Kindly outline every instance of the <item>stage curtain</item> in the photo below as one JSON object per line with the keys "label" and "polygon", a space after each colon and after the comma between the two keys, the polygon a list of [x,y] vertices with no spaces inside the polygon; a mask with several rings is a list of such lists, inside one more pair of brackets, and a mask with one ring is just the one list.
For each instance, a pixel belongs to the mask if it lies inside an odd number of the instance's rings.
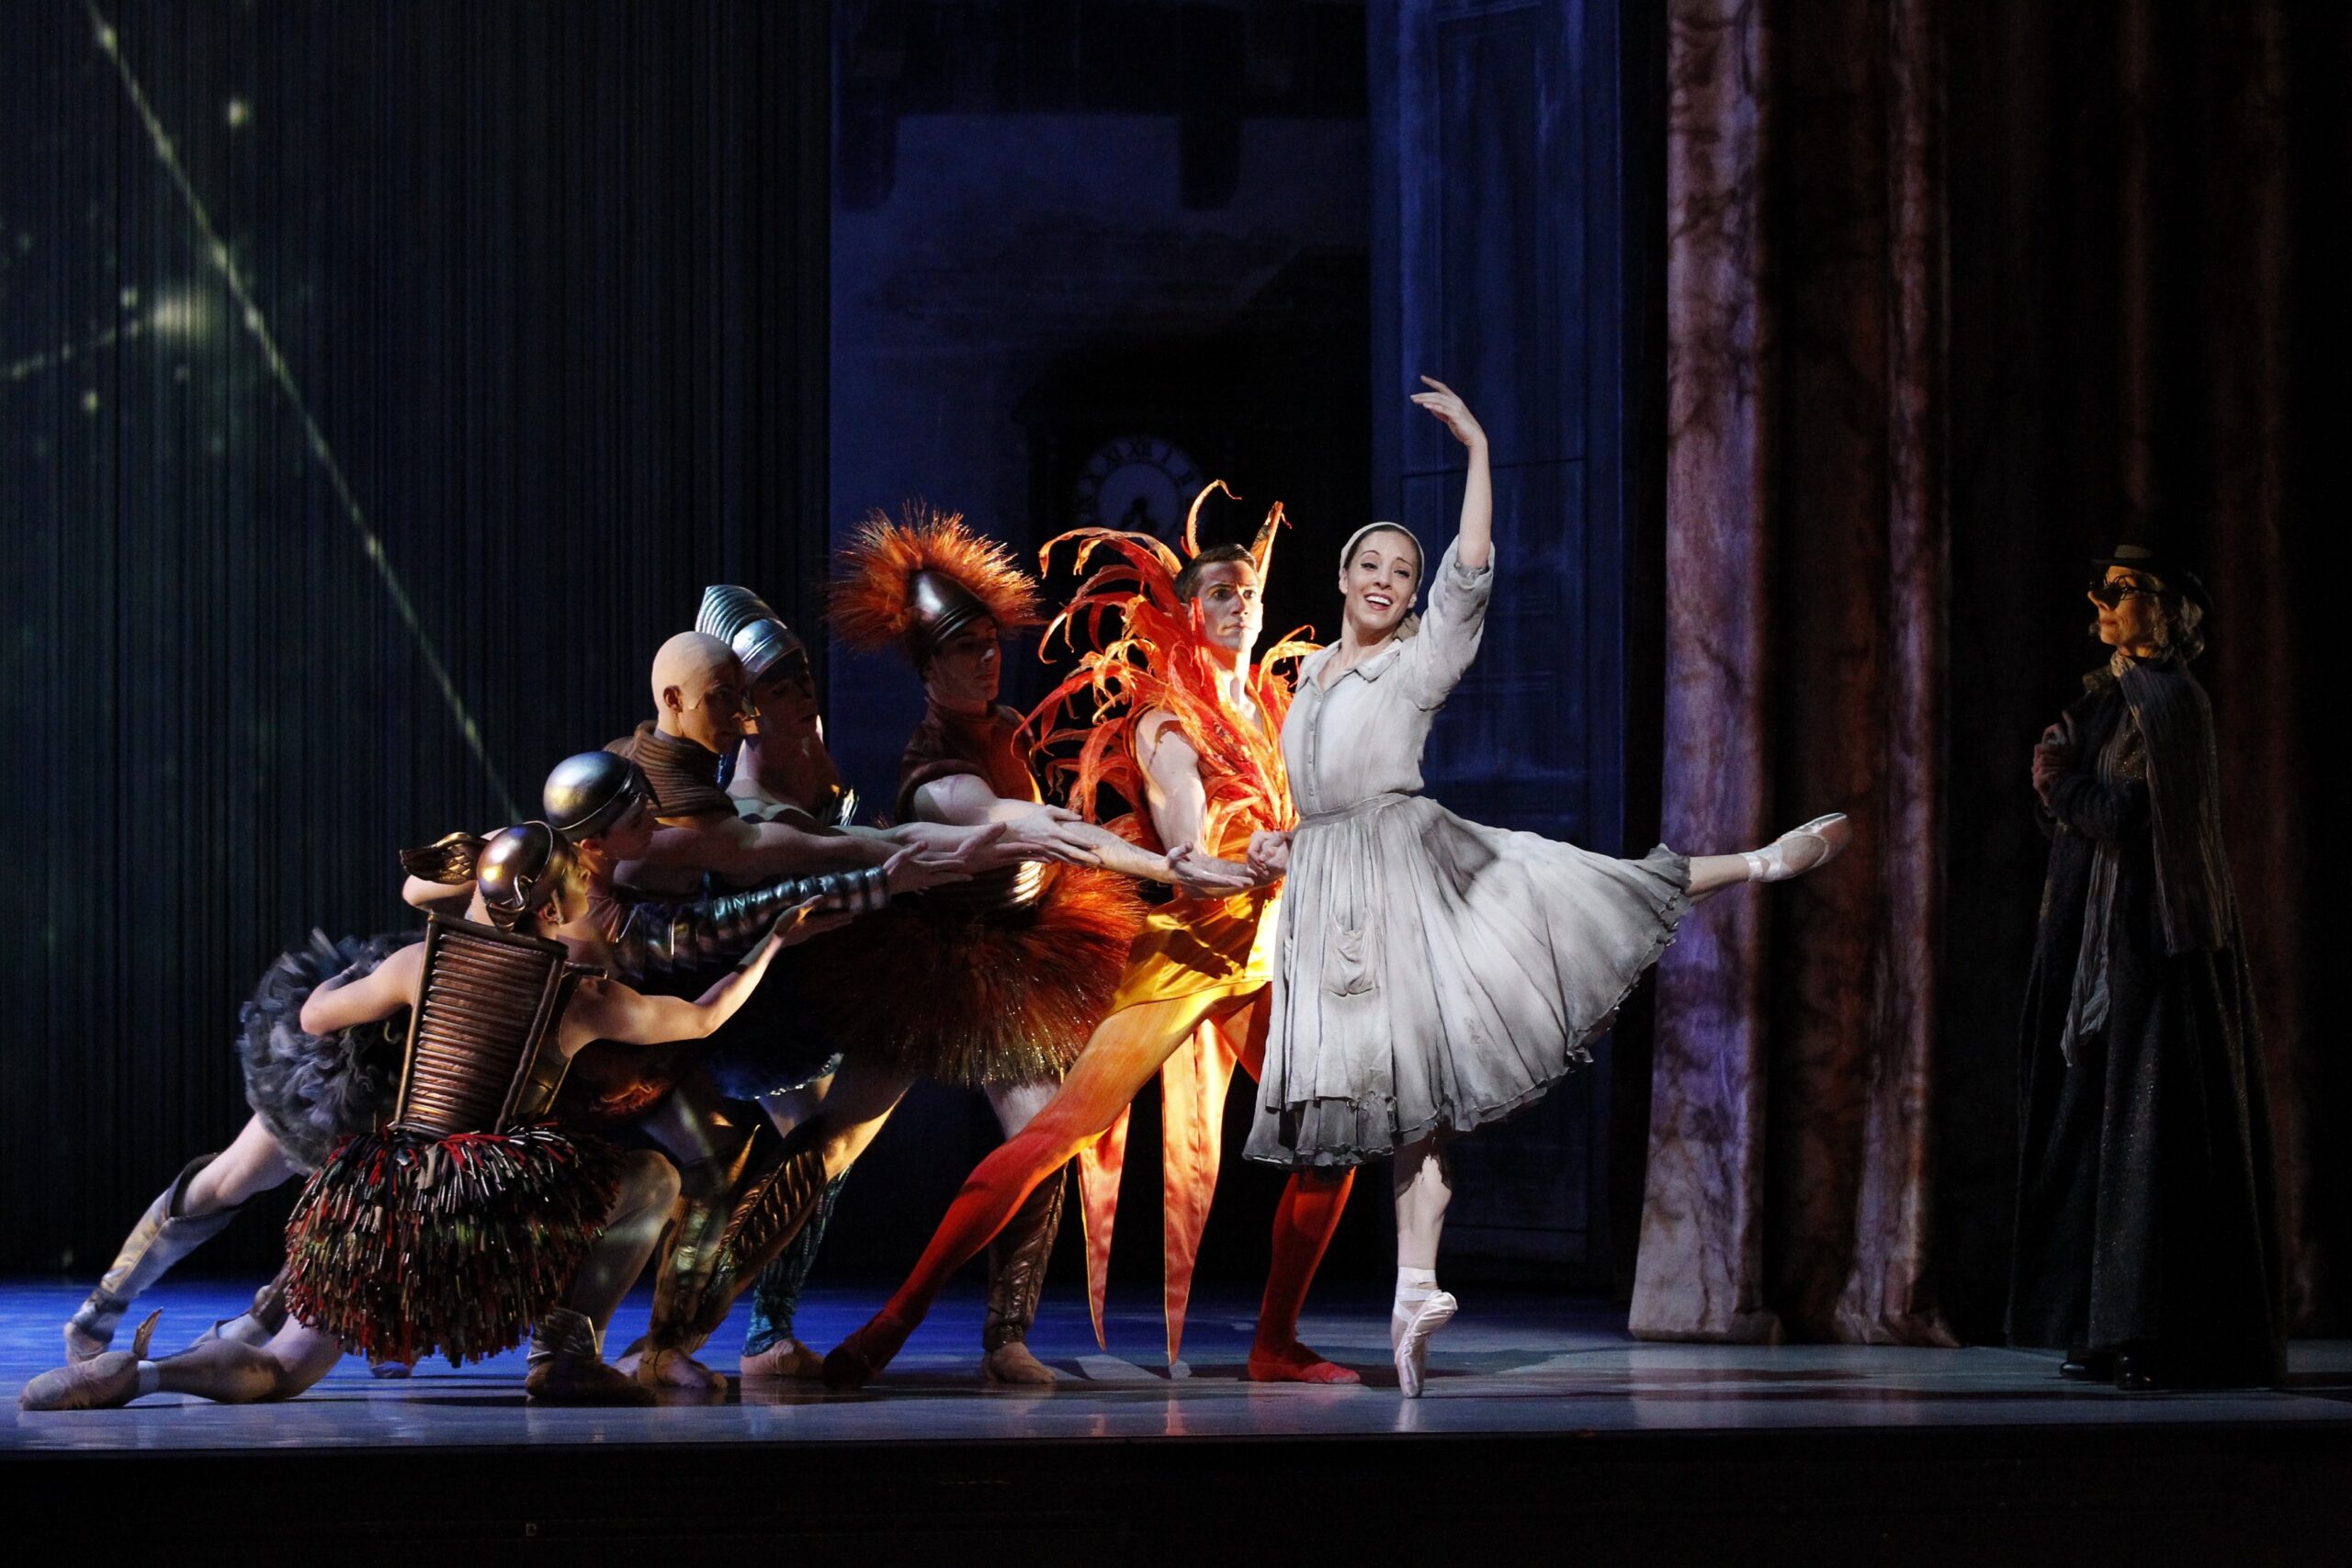
{"label": "stage curtain", "polygon": [[2344,1070],[2314,1050],[2308,751],[2317,622],[2295,562],[2328,489],[2302,440],[2343,398],[2321,384],[2331,340],[2291,268],[2343,250],[2321,193],[2342,190],[2342,118],[2316,95],[2346,55],[2343,19],[2291,17],[2282,6],[1945,6],[1933,0],[1677,1],[1669,40],[1665,832],[1689,852],[1738,848],[1829,808],[1853,816],[1856,845],[1835,874],[1703,905],[1661,967],[1649,1157],[1631,1323],[1644,1337],[1936,1343],[1997,1337],[2014,1179],[2015,1030],[2042,854],[2025,784],[2028,748],[2098,655],[2085,637],[2084,562],[2127,533],[2156,531],[2208,559],[2222,605],[2207,662],[2228,765],[2228,828],[2265,1020],[2296,1312],[2306,1326],[2321,1315],[2346,1173],[2308,1130],[2346,1098]]}
{"label": "stage curtain", "polygon": [[[536,808],[548,767],[650,716],[647,662],[716,581],[749,584],[807,628],[819,604],[827,556],[831,13],[823,5],[179,4],[173,0],[6,6],[0,64],[0,675],[13,742],[0,781],[15,825],[0,987],[0,1269],[93,1280],[143,1207],[191,1156],[223,1145],[247,1116],[232,1042],[240,1004],[271,959],[315,928],[356,935],[408,924],[393,852],[456,829],[485,830]],[[272,1270],[280,1191],[202,1254],[200,1268]]]}
{"label": "stage curtain", "polygon": [[1925,1293],[1930,1076],[1937,990],[1942,801],[1936,770],[1944,651],[1943,339],[1938,83],[1929,0],[1861,1],[1804,7],[1802,36],[1762,6],[1679,4],[1669,43],[1668,617],[1665,826],[1668,840],[1690,851],[1732,848],[1833,807],[1854,818],[1858,842],[1839,874],[1702,907],[1662,966],[1649,1168],[1632,1322],[1643,1336],[1773,1340],[1788,1330],[1854,1339],[1939,1342],[1949,1338]]}

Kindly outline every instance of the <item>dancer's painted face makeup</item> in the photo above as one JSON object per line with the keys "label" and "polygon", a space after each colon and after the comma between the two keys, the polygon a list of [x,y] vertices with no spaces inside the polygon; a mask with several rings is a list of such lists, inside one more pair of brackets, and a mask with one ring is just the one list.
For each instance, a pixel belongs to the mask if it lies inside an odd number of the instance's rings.
{"label": "dancer's painted face makeup", "polygon": [[1001,676],[1001,651],[997,623],[985,615],[958,629],[933,655],[924,671],[925,684],[935,700],[951,706],[974,706],[995,702]]}
{"label": "dancer's painted face makeup", "polygon": [[1247,656],[1254,647],[1262,630],[1261,582],[1253,565],[1243,561],[1216,561],[1202,570],[1194,598],[1201,610],[1205,637],[1217,647]]}
{"label": "dancer's painted face makeup", "polygon": [[1421,565],[1419,552],[1410,536],[1396,530],[1375,530],[1358,541],[1340,572],[1339,585],[1344,599],[1344,617],[1363,639],[1375,640],[1391,633],[1409,613],[1419,587]]}

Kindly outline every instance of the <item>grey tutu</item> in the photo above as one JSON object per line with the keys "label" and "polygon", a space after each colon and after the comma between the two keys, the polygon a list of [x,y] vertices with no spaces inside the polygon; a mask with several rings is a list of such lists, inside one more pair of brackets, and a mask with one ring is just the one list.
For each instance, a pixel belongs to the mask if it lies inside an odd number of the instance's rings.
{"label": "grey tutu", "polygon": [[1461,1133],[1524,1107],[1590,1055],[1587,1045],[1673,937],[1688,908],[1689,861],[1661,845],[1640,862],[1616,859],[1533,834],[1488,828],[1459,818],[1422,795],[1421,757],[1433,722],[1476,654],[1494,577],[1493,565],[1464,566],[1456,541],[1439,562],[1418,635],[1402,634],[1327,682],[1339,646],[1307,658],[1281,738],[1301,818],[1290,846],[1258,1111],[1245,1152],[1253,1159],[1290,1166],[1361,1164],[1442,1129]]}
{"label": "grey tutu", "polygon": [[368,974],[390,954],[422,939],[419,932],[405,932],[334,941],[315,930],[309,945],[286,952],[266,973],[240,1013],[239,1047],[249,1105],[295,1164],[305,1172],[317,1169],[345,1137],[372,1130],[391,1111],[397,1093],[410,1012],[404,1008],[384,1021],[321,1036],[303,1032],[298,1021],[303,1003],[318,986],[339,974]]}
{"label": "grey tutu", "polygon": [[1272,1022],[1248,1156],[1282,1165],[1351,1165],[1382,1157],[1440,1129],[1460,1133],[1520,1111],[1590,1057],[1588,1045],[1668,943],[1688,909],[1688,860],[1662,845],[1639,862],[1614,859],[1536,835],[1488,828],[1459,818],[1425,796],[1385,795],[1324,824],[1306,823],[1295,835],[1282,914]]}

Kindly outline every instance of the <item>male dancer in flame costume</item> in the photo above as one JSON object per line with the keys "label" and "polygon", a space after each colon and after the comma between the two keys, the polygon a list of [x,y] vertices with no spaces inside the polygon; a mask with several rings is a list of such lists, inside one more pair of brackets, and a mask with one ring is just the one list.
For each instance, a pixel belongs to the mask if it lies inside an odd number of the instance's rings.
{"label": "male dancer in flame costume", "polygon": [[[998,1232],[1040,1183],[1078,1155],[1089,1225],[1090,1287],[1100,1339],[1102,1285],[1128,1104],[1155,1071],[1164,1075],[1168,1194],[1166,1304],[1169,1359],[1178,1359],[1196,1247],[1216,1174],[1221,1100],[1236,1060],[1256,1074],[1263,1041],[1262,998],[1269,985],[1276,897],[1269,888],[1193,887],[1148,919],[1108,1011],[1051,1103],[973,1172],[911,1276],[881,1311],[827,1358],[828,1384],[856,1387],[878,1372],[904,1343],[951,1272]],[[1201,847],[1239,857],[1254,831],[1286,828],[1295,819],[1277,739],[1290,689],[1268,666],[1304,649],[1289,640],[1251,664],[1262,615],[1259,599],[1282,509],[1274,507],[1252,546],[1198,548],[1197,521],[1205,489],[1186,520],[1186,563],[1149,536],[1098,528],[1075,532],[1080,571],[1101,548],[1124,558],[1092,576],[1047,633],[1082,625],[1096,637],[1108,614],[1124,618],[1120,637],[1081,657],[1080,670],[1041,705],[1042,716],[1088,692],[1098,713],[1091,728],[1062,728],[1046,744],[1086,737],[1073,763],[1072,805],[1090,814],[1104,784],[1141,807],[1119,825],[1143,846],[1164,847],[1181,879]],[[1351,1383],[1358,1379],[1297,1342],[1296,1315],[1347,1199],[1350,1171],[1295,1171],[1276,1215],[1272,1268],[1247,1373],[1252,1380]]]}
{"label": "male dancer in flame costume", "polygon": [[[835,631],[851,647],[899,647],[922,678],[929,705],[903,755],[897,812],[904,819],[971,826],[1005,823],[1026,840],[1043,840],[1054,864],[1039,860],[908,902],[868,929],[871,960],[857,966],[865,983],[810,998],[820,1025],[844,1051],[844,1066],[817,1122],[835,1128],[834,1142],[860,1148],[917,1075],[983,1089],[1011,1138],[1047,1100],[1108,1008],[1143,912],[1125,879],[1141,878],[1230,892],[1247,883],[1242,866],[1202,861],[1180,863],[1044,803],[1020,744],[1021,716],[997,704],[1002,633],[1037,622],[1036,584],[1002,550],[952,516],[915,510],[900,521],[872,515],[845,554],[831,603]],[[1037,1173],[990,1230],[1006,1233],[992,1253],[983,1371],[993,1381],[1045,1385],[1055,1380],[1025,1348],[1064,1193],[1057,1162]]]}

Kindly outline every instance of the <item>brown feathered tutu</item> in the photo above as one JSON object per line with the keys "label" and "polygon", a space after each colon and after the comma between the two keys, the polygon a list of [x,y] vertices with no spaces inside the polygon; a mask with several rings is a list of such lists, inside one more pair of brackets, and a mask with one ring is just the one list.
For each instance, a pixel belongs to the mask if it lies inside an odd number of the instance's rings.
{"label": "brown feathered tutu", "polygon": [[844,1055],[904,1074],[971,1088],[1059,1077],[1076,1058],[1106,1011],[1126,965],[1128,948],[1143,924],[1144,907],[1128,877],[1091,867],[1053,867],[1042,897],[1028,905],[983,912],[934,896],[913,896],[860,921],[823,944],[837,967],[823,983],[809,985],[805,997],[814,1032]]}

